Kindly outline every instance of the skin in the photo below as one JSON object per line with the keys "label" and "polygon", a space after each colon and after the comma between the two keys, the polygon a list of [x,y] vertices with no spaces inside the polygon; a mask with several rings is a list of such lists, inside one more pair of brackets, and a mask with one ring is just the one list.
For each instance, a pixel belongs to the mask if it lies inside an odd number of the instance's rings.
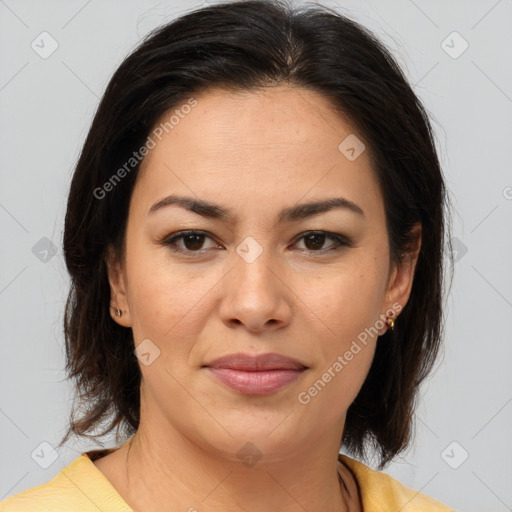
{"label": "skin", "polygon": [[[139,364],[142,372],[140,428],[131,440],[95,463],[135,511],[181,510],[267,512],[271,510],[291,511],[361,510],[356,483],[350,471],[337,461],[347,409],[361,387],[370,367],[379,336],[369,336],[367,344],[306,406],[298,401],[298,393],[308,390],[365,329],[372,326],[396,304],[404,307],[409,297],[422,233],[418,225],[416,250],[400,264],[390,262],[384,205],[367,150],[352,162],[337,149],[341,141],[358,131],[330,107],[327,99],[312,91],[282,85],[262,91],[233,93],[215,88],[195,97],[198,103],[145,157],[131,199],[126,235],[125,257],[119,261],[112,250],[108,262],[113,308],[122,309],[122,316],[112,318],[121,325],[132,328],[136,346],[148,338],[161,352],[150,365]],[[308,367],[298,380],[266,397],[246,396],[227,388],[201,366],[214,359],[235,352],[254,354],[275,352],[297,359]],[[147,214],[153,204],[172,193],[207,200],[233,210],[236,222],[208,219],[175,205]],[[364,216],[340,207],[299,221],[278,224],[279,211],[299,203],[341,196],[361,206]],[[187,228],[207,231],[210,235],[197,242],[180,239],[175,243],[190,255],[176,253],[158,241]],[[326,251],[337,243],[327,238],[313,243],[299,236],[310,230],[323,230],[347,236],[355,246]],[[247,236],[254,237],[263,252],[250,264],[235,251]],[[250,468],[237,459],[238,451],[250,441],[262,457]],[[340,489],[337,470],[349,491]]]}

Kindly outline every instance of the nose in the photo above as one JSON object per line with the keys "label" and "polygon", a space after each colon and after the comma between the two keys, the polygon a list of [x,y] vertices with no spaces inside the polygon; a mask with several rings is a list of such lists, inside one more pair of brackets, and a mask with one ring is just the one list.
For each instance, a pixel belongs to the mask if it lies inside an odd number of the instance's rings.
{"label": "nose", "polygon": [[265,249],[256,260],[249,263],[242,258],[238,258],[235,262],[234,267],[225,278],[224,295],[220,309],[221,318],[226,325],[231,328],[242,326],[252,333],[262,333],[267,331],[280,329],[289,324],[291,318],[293,301],[293,294],[283,270],[275,258],[273,258],[270,249]]}

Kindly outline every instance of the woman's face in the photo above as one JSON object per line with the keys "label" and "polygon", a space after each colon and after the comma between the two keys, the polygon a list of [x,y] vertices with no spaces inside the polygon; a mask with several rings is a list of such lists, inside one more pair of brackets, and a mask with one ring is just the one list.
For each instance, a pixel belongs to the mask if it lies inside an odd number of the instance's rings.
{"label": "woman's face", "polygon": [[[396,316],[408,299],[415,264],[390,265],[384,204],[368,154],[354,128],[330,108],[325,98],[311,91],[281,86],[262,92],[240,93],[212,90],[198,96],[174,118],[173,127],[153,132],[154,146],[143,161],[131,199],[126,235],[125,260],[119,265],[111,259],[109,269],[113,304],[123,310],[123,316],[114,318],[119,324],[132,328],[143,377],[141,423],[148,422],[163,430],[180,432],[202,448],[232,460],[247,442],[268,460],[284,459],[299,450],[322,443],[339,448],[346,411],[366,379],[379,334],[387,330],[382,318],[394,312]],[[253,355],[276,353],[296,360],[307,368],[301,372],[281,371],[280,377],[292,379],[285,384],[276,377],[277,386],[234,389],[221,380],[206,366],[217,358],[238,353]],[[164,199],[171,195],[214,204],[218,208],[193,211]],[[308,203],[344,198],[335,208],[305,209]],[[166,245],[172,235],[185,230],[201,230],[200,234],[179,238]],[[247,375],[225,370],[238,383]],[[329,232],[341,238],[341,242],[317,232],[316,236],[309,231]],[[273,380],[275,370],[260,379]],[[223,209],[230,217],[213,215]]]}

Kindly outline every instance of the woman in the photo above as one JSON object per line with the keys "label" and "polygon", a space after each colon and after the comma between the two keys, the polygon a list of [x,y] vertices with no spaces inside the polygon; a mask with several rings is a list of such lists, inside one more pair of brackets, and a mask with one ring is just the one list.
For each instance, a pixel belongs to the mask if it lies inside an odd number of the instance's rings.
{"label": "woman", "polygon": [[2,511],[120,510],[153,511],[300,511],[452,510],[339,451],[364,459],[377,455],[381,469],[408,446],[417,388],[433,367],[442,334],[443,246],[446,222],[445,187],[426,113],[388,51],[367,30],[326,7],[293,8],[281,2],[255,0],[219,4],[187,14],[152,33],[121,65],[108,85],[79,158],[70,189],[64,235],[64,252],[72,283],[65,314],[67,370],[76,381],[79,396],[64,443],[71,434],[93,437],[118,429],[118,448],[85,452],[49,482],[9,498],[0,505]]}

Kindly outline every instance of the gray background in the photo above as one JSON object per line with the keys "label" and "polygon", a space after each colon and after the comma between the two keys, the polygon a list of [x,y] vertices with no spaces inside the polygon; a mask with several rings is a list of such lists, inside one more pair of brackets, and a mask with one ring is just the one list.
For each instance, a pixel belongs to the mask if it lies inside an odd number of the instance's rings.
{"label": "gray background", "polygon": [[[510,1],[385,1],[323,2],[348,14],[376,32],[395,53],[416,91],[434,117],[440,154],[454,205],[453,233],[456,256],[455,278],[449,302],[445,349],[435,372],[423,388],[417,416],[415,446],[385,471],[407,484],[461,511],[512,511],[512,371],[512,265],[512,182],[510,142],[512,138],[512,5]],[[62,319],[68,281],[60,247],[67,190],[72,169],[105,86],[122,59],[149,30],[202,3],[182,0],[174,2],[81,0],[64,2],[0,0],[0,62],[1,160],[0,218],[2,233],[0,276],[0,499],[49,480],[85,450],[97,447],[84,442],[61,450],[54,461],[50,445],[56,446],[67,424],[73,391],[64,374]],[[59,45],[55,52],[43,59],[31,46],[32,41],[40,53],[51,50],[52,39],[39,35],[46,30]]]}

